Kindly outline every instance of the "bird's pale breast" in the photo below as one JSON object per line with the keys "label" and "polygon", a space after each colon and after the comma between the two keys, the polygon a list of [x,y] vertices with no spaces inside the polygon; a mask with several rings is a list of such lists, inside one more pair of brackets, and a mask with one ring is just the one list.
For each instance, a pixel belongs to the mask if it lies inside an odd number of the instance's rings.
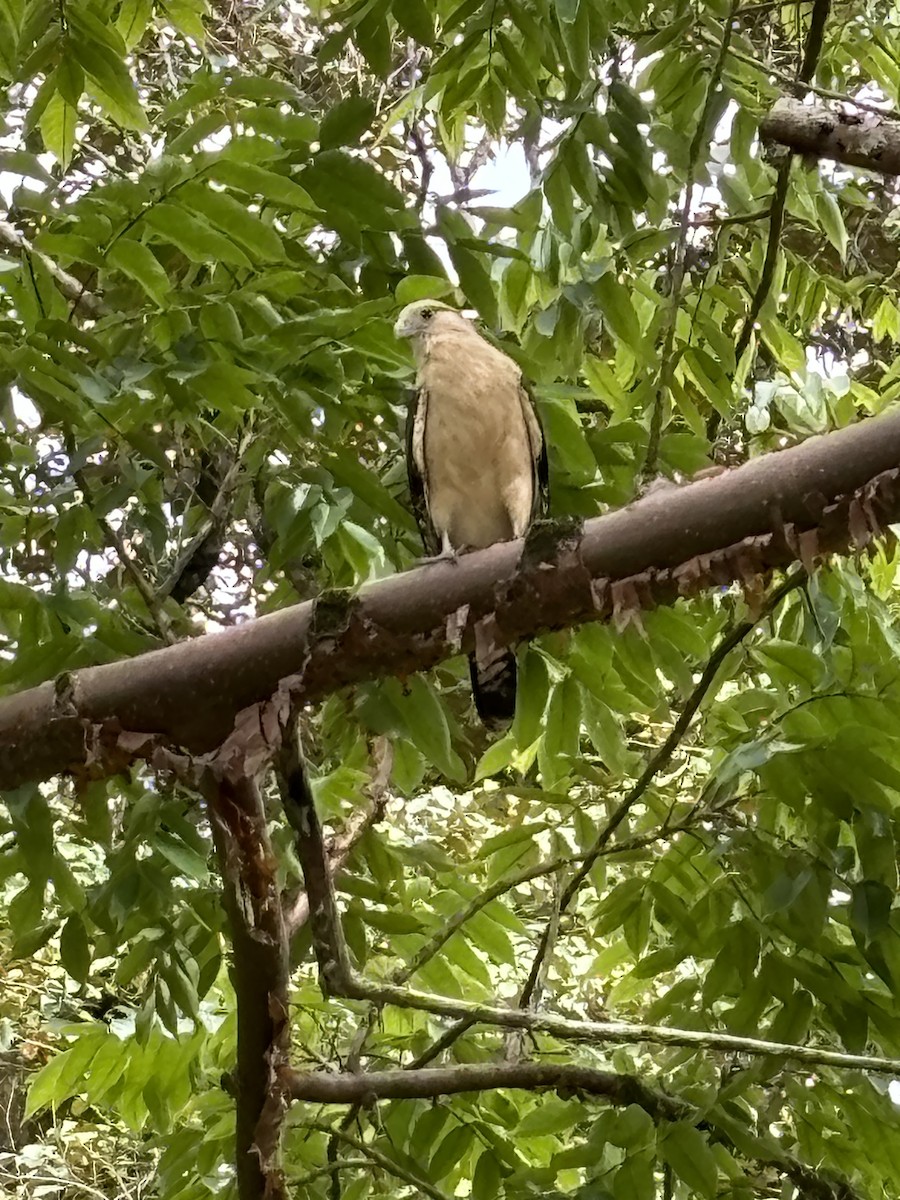
{"label": "bird's pale breast", "polygon": [[515,364],[478,335],[454,332],[430,336],[420,370],[420,378],[427,390],[427,410],[424,435],[424,469],[431,520],[439,534],[446,531],[453,546],[480,548],[524,534],[529,523],[533,492],[533,464],[520,395],[520,374]]}

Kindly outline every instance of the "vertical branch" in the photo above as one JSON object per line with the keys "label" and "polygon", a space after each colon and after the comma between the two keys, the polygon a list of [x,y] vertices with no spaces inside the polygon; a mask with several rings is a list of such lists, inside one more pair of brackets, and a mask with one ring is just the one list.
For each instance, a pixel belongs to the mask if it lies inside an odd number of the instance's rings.
{"label": "vertical branch", "polygon": [[663,412],[671,387],[677,360],[674,351],[675,334],[684,281],[688,239],[698,163],[720,88],[722,76],[734,29],[737,0],[733,0],[726,20],[718,56],[710,76],[704,104],[689,150],[684,199],[680,220],[679,236],[675,251],[671,281],[669,305],[656,395],[652,412],[646,456],[641,474],[644,482],[648,482],[656,469],[662,430]]}
{"label": "vertical branch", "polygon": [[124,536],[111,523],[106,517],[97,511],[95,501],[83,470],[73,466],[77,453],[76,438],[71,428],[64,428],[64,441],[71,474],[82,494],[84,504],[93,515],[104,535],[107,545],[114,550],[123,568],[131,579],[155,625],[161,639],[169,645],[173,645],[177,640],[162,601],[157,595],[137,560],[132,556],[126,545]]}
{"label": "vertical branch", "polygon": [[206,774],[204,786],[223,883],[223,901],[232,932],[232,973],[237,1009],[236,1125],[236,1163],[239,1200],[282,1200],[286,1195],[278,1158],[281,1123],[289,1101],[281,1081],[282,1069],[289,1064],[290,1035],[288,1001],[290,969],[287,937],[276,874],[276,860],[269,837],[262,796],[256,780],[220,757]]}
{"label": "vertical branch", "polygon": [[324,994],[342,994],[342,988],[351,975],[348,954],[342,932],[329,861],[305,766],[296,721],[285,731],[284,739],[276,761],[276,767],[285,815],[295,834],[295,848],[303,871],[313,944],[319,969],[320,983]]}
{"label": "vertical branch", "polygon": [[[750,343],[755,324],[770,292],[776,269],[780,248],[793,160],[793,155],[789,154],[778,170],[770,214],[769,232],[764,262],[760,278],[735,346],[735,363],[739,364]],[[797,91],[803,92],[803,85],[812,81],[821,51],[831,0],[814,0],[801,66],[798,75]],[[717,433],[721,420],[719,413],[710,416],[707,426],[708,435],[711,440]]]}

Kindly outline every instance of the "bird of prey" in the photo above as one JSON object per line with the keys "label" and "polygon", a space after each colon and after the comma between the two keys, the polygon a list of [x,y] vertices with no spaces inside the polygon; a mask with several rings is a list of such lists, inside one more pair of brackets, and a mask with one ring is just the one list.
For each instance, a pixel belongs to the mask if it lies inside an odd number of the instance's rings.
{"label": "bird of prey", "polygon": [[[541,426],[518,364],[479,335],[473,324],[447,305],[433,300],[420,300],[405,306],[393,327],[397,338],[410,338],[417,366],[416,388],[407,423],[407,464],[413,508],[427,552],[439,558],[454,558],[455,554],[523,536],[532,521],[547,510],[548,492],[547,454]],[[476,708],[484,724],[495,731],[505,728],[515,715],[516,659],[511,649],[494,647],[470,656],[470,671]]]}

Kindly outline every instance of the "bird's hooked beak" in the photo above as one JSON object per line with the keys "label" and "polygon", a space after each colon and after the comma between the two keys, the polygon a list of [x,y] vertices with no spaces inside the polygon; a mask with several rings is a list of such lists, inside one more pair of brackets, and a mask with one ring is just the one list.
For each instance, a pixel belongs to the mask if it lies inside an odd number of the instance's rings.
{"label": "bird's hooked beak", "polygon": [[401,339],[411,337],[415,331],[415,316],[404,310],[399,316],[393,326],[393,331],[396,338]]}

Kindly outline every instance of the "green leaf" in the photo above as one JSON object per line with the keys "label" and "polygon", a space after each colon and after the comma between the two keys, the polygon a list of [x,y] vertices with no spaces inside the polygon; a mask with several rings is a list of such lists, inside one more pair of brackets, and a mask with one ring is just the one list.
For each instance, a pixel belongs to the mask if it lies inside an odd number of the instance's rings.
{"label": "green leaf", "polygon": [[715,1157],[705,1137],[693,1126],[685,1122],[676,1122],[661,1130],[659,1138],[659,1150],[665,1162],[671,1166],[677,1176],[697,1195],[713,1200],[717,1194],[718,1172]]}
{"label": "green leaf", "polygon": [[401,280],[396,289],[395,296],[398,306],[402,307],[417,300],[424,299],[441,299],[453,292],[453,285],[445,278],[432,276],[410,275]]}
{"label": "green leaf", "polygon": [[244,204],[226,193],[215,191],[201,184],[189,184],[178,190],[178,201],[209,220],[212,225],[216,226],[234,242],[242,246],[252,258],[263,261],[278,261],[284,258],[284,248],[280,238],[272,227],[246,208]]}
{"label": "green leaf", "polygon": [[495,917],[495,913],[503,910],[495,901],[468,919],[466,926],[467,937],[487,955],[492,963],[497,964],[506,963],[512,966],[517,960],[517,956],[509,935]]}
{"label": "green leaf", "polygon": [[71,914],[63,926],[60,937],[60,955],[62,963],[69,975],[79,983],[86,983],[89,975],[91,963],[91,950],[83,920],[78,914]]}
{"label": "green leaf", "polygon": [[580,0],[554,0],[558,16],[561,21],[569,24],[574,23],[577,17],[579,8]]}
{"label": "green leaf", "polygon": [[122,0],[116,20],[116,28],[128,50],[132,49],[141,41],[151,22],[153,10],[153,0]]}
{"label": "green leaf", "polygon": [[422,922],[411,914],[398,911],[376,909],[366,905],[362,915],[365,923],[385,933],[398,934],[408,934],[419,933],[422,929]]}
{"label": "green leaf", "polygon": [[241,190],[252,196],[260,196],[270,203],[279,203],[287,207],[310,212],[314,210],[314,203],[308,192],[287,176],[251,163],[235,161],[223,156],[216,160],[207,173],[209,178]]}
{"label": "green leaf", "polygon": [[181,874],[200,883],[205,883],[208,877],[208,868],[206,856],[186,844],[184,840],[165,830],[160,830],[155,833],[153,841],[155,847],[168,862]]}
{"label": "green leaf", "polygon": [[392,15],[401,29],[410,37],[421,45],[430,46],[434,40],[434,19],[425,0],[392,0]]}
{"label": "green leaf", "polygon": [[240,322],[232,305],[226,301],[212,301],[201,309],[199,322],[201,331],[207,338],[232,348],[240,345],[243,337]]}
{"label": "green leaf", "polygon": [[11,83],[17,78],[20,64],[17,51],[22,28],[25,5],[22,0],[5,0],[0,5],[0,77]]}
{"label": "green leaf", "polygon": [[83,70],[70,54],[66,54],[62,59],[53,77],[60,95],[77,111],[85,86],[85,76]]}
{"label": "green leaf", "polygon": [[[132,79],[123,61],[107,45],[73,32],[70,36],[70,45],[76,61],[93,83],[96,96],[101,105],[115,121],[127,128],[143,131],[148,129],[149,125]],[[78,20],[72,20],[72,30],[78,30]]]}
{"label": "green leaf", "polygon": [[88,1066],[111,1035],[105,1028],[101,1030],[88,1030],[79,1037],[71,1048],[55,1055],[31,1080],[28,1092],[25,1115],[30,1116],[42,1108],[58,1104],[83,1091]]}
{"label": "green leaf", "polygon": [[355,94],[348,97],[328,112],[321,123],[319,134],[320,147],[325,151],[346,145],[357,145],[361,136],[370,126],[375,115],[375,105],[370,99]]}
{"label": "green leaf", "polygon": [[206,33],[202,19],[206,12],[206,7],[202,0],[162,0],[164,9],[175,29],[194,40],[201,46],[206,42]]}
{"label": "green leaf", "polygon": [[584,1118],[585,1112],[584,1106],[574,1101],[551,1097],[541,1101],[527,1112],[516,1128],[516,1137],[524,1138],[564,1133],[573,1129],[576,1124]]}
{"label": "green leaf", "polygon": [[301,185],[307,189],[318,205],[330,213],[341,212],[353,214],[361,220],[375,223],[373,227],[379,228],[383,222],[389,221],[391,227],[397,227],[396,213],[404,209],[406,202],[401,192],[370,163],[362,158],[350,156],[340,149],[321,151],[300,176]]}
{"label": "green leaf", "polygon": [[415,676],[408,682],[408,688],[396,701],[411,739],[428,761],[450,779],[461,781],[465,778],[465,770],[458,756],[452,749],[449,728],[444,709],[432,687],[420,676]]}
{"label": "green leaf", "polygon": [[620,283],[612,272],[607,272],[594,283],[593,291],[605,319],[615,336],[628,347],[637,358],[641,360],[645,357],[644,341],[636,313],[626,288]]}
{"label": "green leaf", "polygon": [[458,241],[471,239],[472,231],[465,219],[460,213],[442,206],[438,212],[437,226],[440,232],[445,238],[450,256],[459,277],[461,289],[489,326],[496,327],[499,322],[497,301],[491,277],[480,256],[457,245]]}
{"label": "green leaf", "polygon": [[181,250],[191,260],[197,262],[224,262],[236,266],[250,268],[251,261],[240,247],[204,222],[174,203],[164,202],[147,210],[143,215],[143,222]]}
{"label": "green leaf", "polygon": [[893,891],[883,883],[876,880],[864,880],[853,886],[850,908],[850,926],[868,942],[885,930],[889,924],[894,895]]}
{"label": "green leaf", "polygon": [[789,677],[799,678],[813,689],[820,687],[826,674],[826,667],[820,656],[813,651],[804,646],[778,639],[770,639],[754,650],[754,655],[765,664],[768,663],[780,669],[777,673],[780,677],[786,672]]}
{"label": "green leaf", "polygon": [[428,1176],[435,1181],[439,1181],[449,1175],[452,1170],[460,1165],[462,1160],[466,1157],[474,1139],[474,1131],[469,1124],[456,1124],[445,1136],[432,1155],[428,1167]]}
{"label": "green leaf", "polygon": [[40,121],[41,135],[45,146],[59,162],[64,171],[68,169],[72,156],[75,139],[77,116],[77,110],[70,105],[60,92],[55,92],[48,102]]}
{"label": "green leaf", "polygon": [[823,190],[816,196],[816,211],[821,224],[830,242],[838,252],[843,261],[846,257],[848,237],[838,201],[831,192]]}
{"label": "green leaf", "polygon": [[649,1155],[629,1155],[617,1169],[613,1182],[613,1192],[614,1200],[655,1200],[657,1192],[654,1180],[653,1161]]}
{"label": "green leaf", "polygon": [[[502,1178],[500,1164],[497,1154],[489,1147],[479,1155],[472,1178],[472,1200],[496,1200],[501,1194],[501,1182]],[[402,4],[406,0],[399,0]]]}
{"label": "green leaf", "polygon": [[490,745],[478,761],[474,776],[474,782],[479,782],[484,779],[491,777],[508,768],[516,748],[515,738],[509,736],[499,739]]}
{"label": "green leaf", "polygon": [[109,265],[121,271],[137,282],[158,306],[164,306],[170,290],[169,280],[166,272],[150,248],[142,243],[130,238],[119,238],[110,248],[106,256]]}

